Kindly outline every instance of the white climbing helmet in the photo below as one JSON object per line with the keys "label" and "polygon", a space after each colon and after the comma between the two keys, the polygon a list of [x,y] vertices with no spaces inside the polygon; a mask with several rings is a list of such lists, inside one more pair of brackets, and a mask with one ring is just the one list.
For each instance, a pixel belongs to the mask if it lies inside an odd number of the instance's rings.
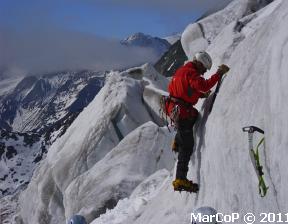
{"label": "white climbing helmet", "polygon": [[[216,217],[217,213],[217,212],[214,208],[210,207],[200,207],[193,211],[192,215],[191,216],[191,224],[218,224]],[[203,220],[203,217],[205,217],[207,218],[208,216],[212,218],[210,219],[208,223],[207,220]]]}
{"label": "white climbing helmet", "polygon": [[210,70],[212,66],[212,59],[208,53],[204,51],[199,51],[201,52],[197,52],[194,57],[193,59],[198,61],[202,63],[204,67],[208,70]]}

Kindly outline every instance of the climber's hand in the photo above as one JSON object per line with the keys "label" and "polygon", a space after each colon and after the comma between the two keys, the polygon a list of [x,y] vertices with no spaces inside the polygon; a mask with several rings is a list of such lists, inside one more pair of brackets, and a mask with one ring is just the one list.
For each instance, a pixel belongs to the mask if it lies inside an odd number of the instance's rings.
{"label": "climber's hand", "polygon": [[227,65],[223,64],[219,66],[217,72],[217,74],[220,74],[222,76],[227,73],[230,69]]}

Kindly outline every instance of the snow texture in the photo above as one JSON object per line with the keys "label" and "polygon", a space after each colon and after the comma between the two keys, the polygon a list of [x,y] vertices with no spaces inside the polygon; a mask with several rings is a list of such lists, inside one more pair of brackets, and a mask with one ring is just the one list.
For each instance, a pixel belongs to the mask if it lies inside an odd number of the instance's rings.
{"label": "snow texture", "polygon": [[[196,52],[207,49],[208,45],[213,41],[224,28],[232,22],[239,20],[246,15],[251,13],[253,8],[255,11],[256,6],[260,7],[257,0],[233,0],[228,6],[221,10],[195,23],[189,25],[184,31],[181,38],[181,42],[184,50],[187,56],[191,61]],[[261,6],[264,6],[261,0]]]}
{"label": "snow texture", "polygon": [[3,195],[12,194],[24,185],[28,184],[32,176],[35,167],[37,163],[44,155],[45,151],[45,147],[43,146],[44,140],[39,136],[35,134],[21,134],[5,132],[0,130],[1,139],[0,140],[0,199]]}
{"label": "snow texture", "polygon": [[[223,28],[207,48],[215,62],[211,72],[212,74],[220,63],[226,63],[232,68],[225,79],[216,100],[212,112],[208,117],[207,108],[210,99],[197,106],[201,109],[202,118],[197,125],[195,151],[190,162],[188,177],[200,183],[200,194],[174,193],[171,186],[173,177],[158,185],[164,184],[154,197],[139,208],[133,215],[129,213],[126,220],[118,223],[156,223],[190,223],[191,213],[194,209],[204,206],[211,206],[220,212],[227,214],[234,212],[239,212],[241,216],[248,212],[256,213],[256,223],[260,223],[259,214],[263,212],[286,213],[288,209],[287,204],[287,184],[288,175],[286,169],[287,159],[287,129],[288,125],[286,117],[288,109],[286,101],[288,93],[285,86],[288,82],[287,71],[287,65],[284,61],[288,61],[287,46],[288,33],[286,28],[288,17],[288,1],[277,0],[258,12],[246,16],[238,21],[242,23],[242,28],[238,31],[234,28],[240,24],[236,21],[232,22]],[[242,132],[242,126],[255,125],[265,130],[265,147],[260,149],[261,162],[264,166],[265,179],[269,188],[267,196],[262,199],[258,193],[258,181],[249,156],[247,134]],[[255,145],[263,135],[255,134]],[[187,46],[184,50],[192,55],[191,50]],[[235,223],[243,223],[242,219]],[[117,216],[117,210],[113,216]]]}
{"label": "snow texture", "polygon": [[[196,143],[189,167],[188,178],[200,183],[199,194],[179,193],[174,192],[171,184],[175,173],[173,154],[169,150],[173,134],[151,122],[152,116],[145,104],[150,104],[150,100],[143,101],[145,91],[156,94],[150,98],[156,99],[163,90],[158,90],[162,85],[157,76],[148,76],[146,72],[153,73],[153,69],[146,65],[140,68],[135,68],[120,74],[112,74],[106,84],[94,100],[78,117],[65,134],[52,145],[47,157],[35,173],[27,189],[21,196],[20,204],[21,210],[17,219],[22,218],[24,223],[64,223],[67,218],[73,214],[84,215],[88,222],[96,223],[155,224],[190,223],[191,212],[198,207],[210,206],[225,214],[239,212],[241,216],[248,212],[252,212],[258,217],[255,223],[259,223],[260,212],[288,213],[287,194],[288,178],[287,167],[288,123],[287,116],[288,78],[287,74],[288,46],[288,1],[276,0],[259,11],[251,10],[250,5],[254,1],[235,0],[224,9],[200,21],[204,32],[200,33],[198,28],[190,29],[192,24],[183,32],[182,43],[185,51],[190,60],[196,48],[190,48],[191,43],[200,48],[203,42],[197,44],[193,43],[194,37],[207,41],[206,49],[212,56],[214,64],[209,75],[222,63],[228,64],[231,68],[220,89],[211,114],[206,113],[211,97],[197,105],[201,113],[201,118],[195,128]],[[265,130],[265,147],[260,148],[260,158],[264,167],[265,179],[269,188],[266,197],[261,198],[258,193],[258,180],[249,157],[247,134],[242,132],[242,127],[253,124]],[[263,136],[255,134],[255,144]],[[156,111],[155,104],[149,107]],[[234,223],[243,223],[242,219]]]}
{"label": "snow texture", "polygon": [[[58,223],[63,222],[76,213],[84,215],[88,221],[92,221],[96,217],[105,212],[106,208],[113,208],[119,199],[129,196],[133,189],[146,178],[159,169],[165,168],[169,170],[173,167],[174,160],[169,150],[172,136],[166,128],[159,128],[156,124],[149,122],[152,118],[146,107],[142,102],[143,93],[147,87],[160,87],[165,84],[165,78],[160,76],[149,64],[140,68],[136,68],[122,73],[111,73],[104,87],[90,104],[77,118],[62,137],[55,142],[49,150],[47,157],[36,171],[27,189],[20,197],[21,217],[25,223]],[[27,200],[35,202],[27,204]]]}
{"label": "snow texture", "polygon": [[[285,86],[288,82],[287,72],[288,66],[283,62],[288,60],[287,47],[288,32],[286,28],[288,20],[288,1],[275,1],[269,5],[253,15],[253,19],[249,16],[249,20],[240,32],[234,31],[236,22],[231,23],[222,30],[207,49],[215,62],[212,72],[220,62],[230,65],[231,69],[220,90],[211,114],[207,117],[207,107],[209,99],[202,105],[202,118],[199,122],[196,134],[196,148],[191,160],[188,177],[200,183],[200,190],[198,194],[191,195],[187,193],[173,193],[171,185],[172,178],[166,182],[161,191],[146,204],[140,212],[136,212],[134,216],[129,218],[125,223],[189,223],[191,212],[196,208],[204,206],[211,206],[220,212],[227,214],[234,212],[239,212],[241,216],[248,212],[256,213],[256,223],[260,223],[259,214],[263,212],[286,213],[288,209],[287,204],[287,184],[288,176],[286,168],[287,160],[287,129],[288,125],[286,117],[288,109],[286,101],[288,92]],[[242,132],[242,126],[255,125],[265,130],[265,148],[260,149],[260,157],[264,166],[265,179],[269,188],[267,196],[262,199],[258,193],[258,181],[249,156],[247,134]],[[255,134],[255,144],[260,140],[261,135]],[[235,223],[243,223],[242,219]],[[244,17],[243,22],[248,19]]]}
{"label": "snow texture", "polygon": [[13,90],[22,78],[16,77],[12,77],[8,78],[3,78],[5,79],[1,80],[0,85],[0,96],[2,96]]}
{"label": "snow texture", "polygon": [[114,209],[106,211],[106,213],[102,215],[97,219],[90,224],[105,224],[107,223],[112,224],[116,224],[125,223],[129,216],[133,216],[136,212],[156,195],[160,190],[163,185],[168,179],[170,174],[167,170],[163,169],[156,172],[141,183],[137,187],[132,193],[129,198],[126,198],[119,201]]}

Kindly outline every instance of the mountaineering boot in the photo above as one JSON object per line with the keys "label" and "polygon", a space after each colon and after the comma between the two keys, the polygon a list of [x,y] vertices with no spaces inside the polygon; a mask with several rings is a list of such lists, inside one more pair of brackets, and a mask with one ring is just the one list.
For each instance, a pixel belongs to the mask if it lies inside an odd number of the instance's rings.
{"label": "mountaineering boot", "polygon": [[172,152],[177,153],[179,152],[178,144],[177,143],[175,139],[174,139],[171,146],[172,148]]}
{"label": "mountaineering boot", "polygon": [[198,193],[199,188],[198,184],[194,183],[193,182],[188,180],[189,179],[177,179],[175,180],[174,180],[172,184],[174,188],[174,191],[186,191],[191,193],[192,192],[196,193],[197,191]]}

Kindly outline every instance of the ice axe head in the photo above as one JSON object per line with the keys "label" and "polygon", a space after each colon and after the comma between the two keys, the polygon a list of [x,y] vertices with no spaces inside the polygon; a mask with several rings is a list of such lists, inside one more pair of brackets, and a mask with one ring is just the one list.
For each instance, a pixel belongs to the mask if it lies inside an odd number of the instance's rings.
{"label": "ice axe head", "polygon": [[248,127],[244,127],[242,128],[243,132],[254,133],[256,131],[260,133],[264,134],[264,131],[261,129],[257,127],[253,126],[246,126]]}

